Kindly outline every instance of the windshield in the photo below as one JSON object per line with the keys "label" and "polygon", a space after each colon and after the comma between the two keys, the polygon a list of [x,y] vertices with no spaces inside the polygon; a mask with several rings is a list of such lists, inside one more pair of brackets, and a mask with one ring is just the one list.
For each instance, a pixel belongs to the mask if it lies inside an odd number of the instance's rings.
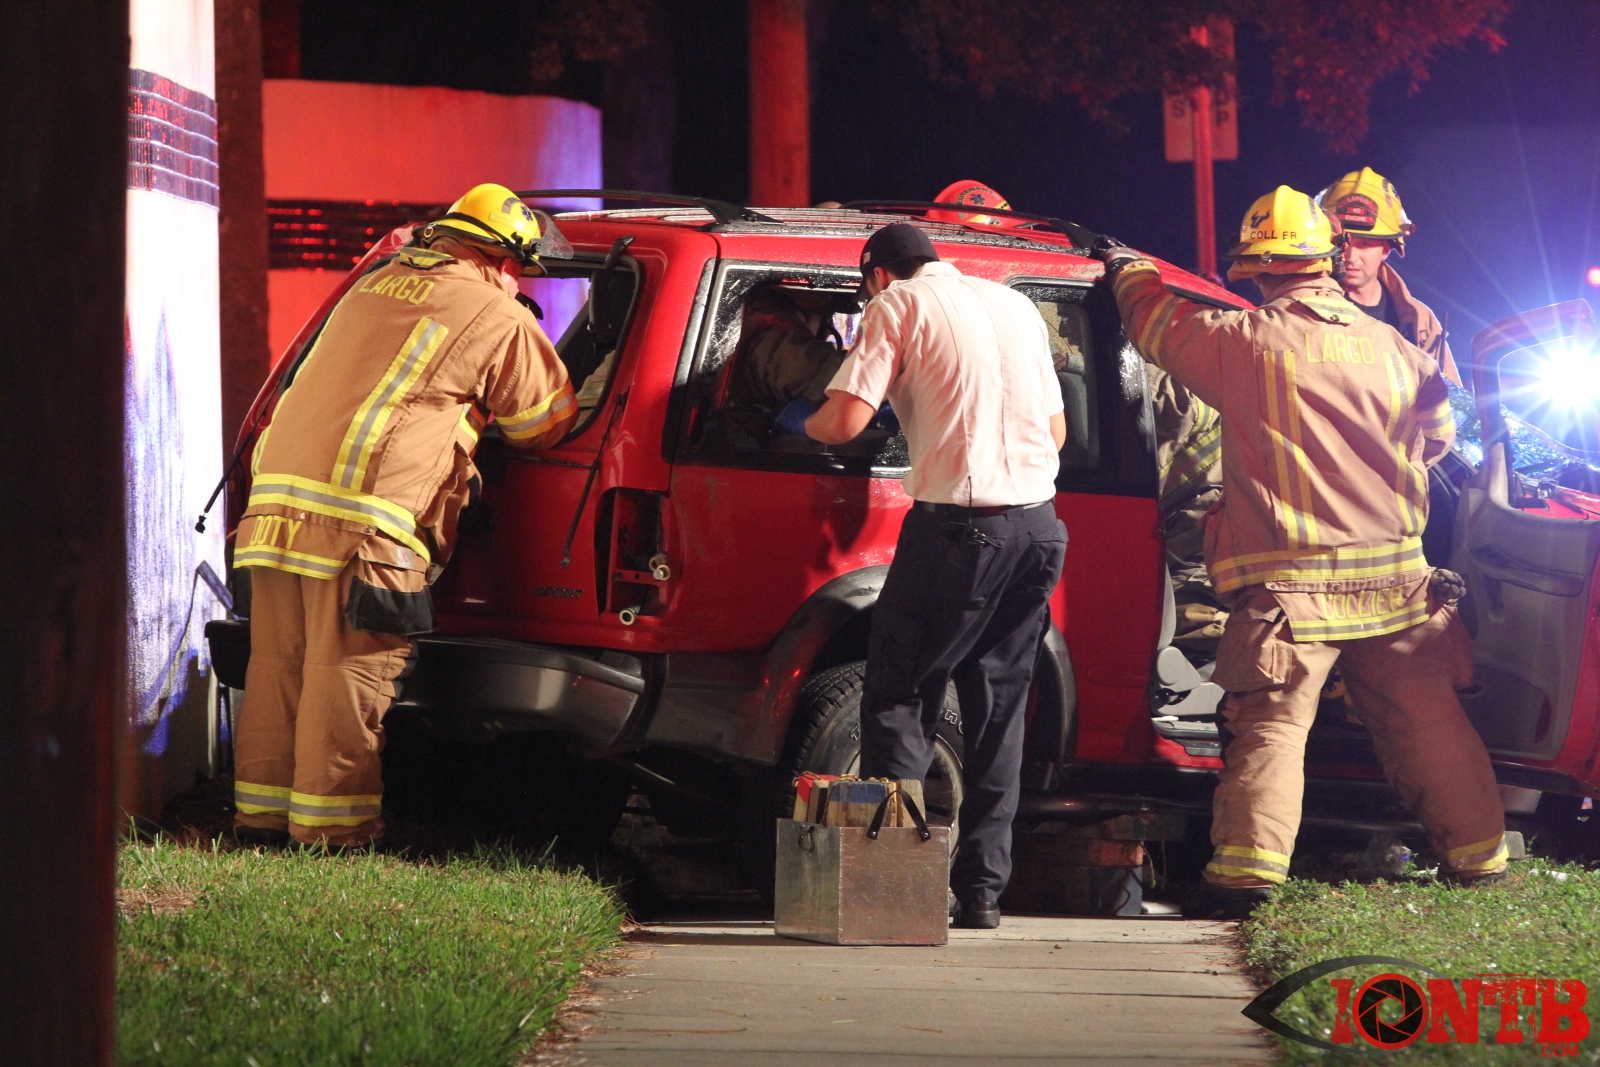
{"label": "windshield", "polygon": [[[1588,493],[1600,493],[1600,453],[1584,451],[1562,442],[1502,405],[1502,411],[1510,434],[1513,469],[1533,481],[1547,480]],[[1455,447],[1476,467],[1481,464],[1483,456],[1482,430],[1473,394],[1449,381],[1450,400],[1457,428]]]}

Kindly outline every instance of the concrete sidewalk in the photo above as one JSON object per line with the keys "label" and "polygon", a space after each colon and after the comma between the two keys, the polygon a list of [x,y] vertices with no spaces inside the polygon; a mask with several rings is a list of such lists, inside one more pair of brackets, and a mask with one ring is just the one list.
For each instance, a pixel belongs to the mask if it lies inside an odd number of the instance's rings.
{"label": "concrete sidewalk", "polygon": [[1233,967],[1231,951],[1218,942],[1229,926],[1158,919],[1079,919],[1007,917],[998,932],[952,931],[949,945],[936,948],[850,948],[816,945],[775,937],[771,923],[691,923],[645,926],[632,936],[621,975],[594,980],[595,998],[583,1009],[582,1038],[564,1048],[565,1062],[602,1067],[710,1067],[837,1063],[873,1067],[931,1061],[946,1065],[1125,1063],[1265,1064],[1271,1061],[1265,1034],[1238,1013],[1257,991]]}

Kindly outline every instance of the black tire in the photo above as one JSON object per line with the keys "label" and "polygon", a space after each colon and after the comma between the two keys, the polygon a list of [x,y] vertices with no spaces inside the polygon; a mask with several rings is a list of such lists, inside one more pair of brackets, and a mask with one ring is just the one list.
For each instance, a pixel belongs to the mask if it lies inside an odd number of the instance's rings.
{"label": "black tire", "polygon": [[561,857],[587,863],[607,846],[632,791],[627,773],[613,764],[584,761],[570,752],[561,736],[545,733],[509,733],[486,740],[464,740],[435,736],[399,715],[386,722],[387,743],[383,758],[386,783],[385,807],[406,822],[450,829],[449,837],[510,841],[536,850],[553,842]]}
{"label": "black tire", "polygon": [[[834,775],[857,774],[860,754],[860,707],[866,665],[859,661],[821,670],[808,679],[799,697],[791,723],[785,759],[757,784],[758,794],[746,809],[752,817],[745,833],[751,883],[770,900],[775,857],[774,820],[792,817],[796,777],[804,772]],[[924,786],[928,820],[933,825],[955,826],[961,798],[961,764],[963,747],[959,705],[953,686],[947,692],[944,709],[936,733],[934,761]]]}

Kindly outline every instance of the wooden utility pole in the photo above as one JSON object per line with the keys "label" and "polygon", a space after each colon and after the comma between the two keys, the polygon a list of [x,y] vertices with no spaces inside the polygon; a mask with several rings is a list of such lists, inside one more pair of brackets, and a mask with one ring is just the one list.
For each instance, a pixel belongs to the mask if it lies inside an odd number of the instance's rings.
{"label": "wooden utility pole", "polygon": [[806,0],[749,0],[749,21],[751,202],[755,205],[775,207],[809,206],[809,87]]}
{"label": "wooden utility pole", "polygon": [[129,8],[126,0],[12,0],[0,5],[0,64],[8,74],[0,101],[0,233],[49,233],[31,254],[0,258],[0,291],[6,294],[7,381],[0,397],[0,577],[6,604],[0,615],[0,1059],[10,1067],[108,1067],[113,1062],[114,876],[113,748],[125,677],[124,382],[124,249],[129,160]]}

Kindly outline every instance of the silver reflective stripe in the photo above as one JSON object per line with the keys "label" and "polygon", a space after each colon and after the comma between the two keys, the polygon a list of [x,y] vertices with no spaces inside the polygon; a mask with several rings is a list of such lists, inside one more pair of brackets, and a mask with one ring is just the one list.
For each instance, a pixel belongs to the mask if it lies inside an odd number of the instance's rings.
{"label": "silver reflective stripe", "polygon": [[1278,863],[1258,857],[1233,855],[1224,854],[1219,852],[1213,857],[1212,864],[1217,866],[1240,867],[1253,869],[1276,874],[1288,874],[1288,865]]}
{"label": "silver reflective stripe", "polygon": [[257,547],[240,550],[235,554],[235,566],[247,566],[255,562],[281,562],[300,570],[321,573],[335,578],[343,571],[344,564],[326,562],[302,554],[292,555],[270,547]]}
{"label": "silver reflective stripe", "polygon": [[503,431],[507,433],[522,433],[547,422],[560,412],[571,406],[575,399],[571,394],[557,398],[545,411],[526,419],[515,422],[507,422],[502,425]]}
{"label": "silver reflective stripe", "polygon": [[430,322],[408,352],[400,367],[391,375],[381,394],[369,406],[360,428],[351,444],[345,467],[339,478],[340,484],[346,488],[353,488],[354,475],[361,455],[366,449],[372,427],[381,412],[385,411],[397,392],[406,381],[419,360],[428,349],[432,340],[441,328],[439,322]]}
{"label": "silver reflective stripe", "polygon": [[285,796],[277,796],[254,792],[246,786],[236,785],[235,790],[235,796],[236,802],[242,802],[257,806],[287,811],[290,807],[290,799]]}
{"label": "silver reflective stripe", "polygon": [[307,816],[378,816],[381,812],[381,804],[329,805],[316,805],[306,804],[296,801],[285,805],[292,814]]}
{"label": "silver reflective stripe", "polygon": [[408,534],[415,536],[416,529],[414,521],[400,519],[391,512],[373,505],[336,495],[323,493],[286,483],[260,479],[252,487],[252,502],[256,494],[278,494],[370,516],[381,525],[385,523],[403,530]]}

